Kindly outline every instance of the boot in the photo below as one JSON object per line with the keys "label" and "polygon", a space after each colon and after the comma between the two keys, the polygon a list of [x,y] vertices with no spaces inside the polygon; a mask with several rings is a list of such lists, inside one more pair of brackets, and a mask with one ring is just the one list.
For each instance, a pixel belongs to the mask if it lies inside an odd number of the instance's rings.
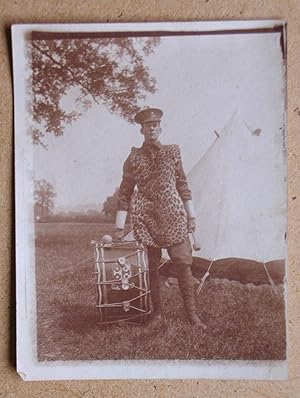
{"label": "boot", "polygon": [[166,322],[165,318],[163,314],[160,310],[153,312],[149,323],[148,322],[148,327],[153,330],[154,329],[158,329],[165,328],[166,326]]}
{"label": "boot", "polygon": [[161,306],[160,284],[160,279],[158,270],[149,270],[149,271],[150,293],[152,305],[153,312],[156,312],[160,310]]}
{"label": "boot", "polygon": [[148,326],[152,328],[157,328],[165,325],[165,319],[163,314],[161,310],[161,306],[160,283],[160,278],[158,270],[150,270],[149,273],[150,287],[151,293],[150,293],[152,305],[152,310],[153,310],[152,314],[151,319]]}
{"label": "boot", "polygon": [[180,272],[178,278],[179,286],[183,300],[183,301],[187,316],[192,325],[206,329],[206,325],[202,323],[197,314],[196,303],[195,301],[194,282],[190,267],[183,267]]}
{"label": "boot", "polygon": [[160,288],[160,278],[158,269],[160,264],[161,256],[161,249],[155,247],[147,246],[147,252],[149,272],[149,279],[150,289],[151,293],[150,293],[152,304],[152,308],[154,312],[159,310],[161,305]]}

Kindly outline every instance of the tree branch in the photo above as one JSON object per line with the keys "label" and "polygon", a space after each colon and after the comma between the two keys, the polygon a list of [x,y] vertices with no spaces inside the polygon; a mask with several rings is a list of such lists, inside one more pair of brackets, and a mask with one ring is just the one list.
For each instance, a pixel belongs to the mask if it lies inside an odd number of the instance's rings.
{"label": "tree branch", "polygon": [[93,94],[89,92],[88,88],[83,85],[74,75],[72,71],[65,65],[63,65],[59,62],[57,61],[50,55],[45,51],[43,50],[34,43],[32,41],[32,46],[38,51],[45,56],[62,69],[64,68],[72,77],[75,83],[82,87],[87,93],[88,96],[89,94],[98,105],[100,104],[96,98]]}

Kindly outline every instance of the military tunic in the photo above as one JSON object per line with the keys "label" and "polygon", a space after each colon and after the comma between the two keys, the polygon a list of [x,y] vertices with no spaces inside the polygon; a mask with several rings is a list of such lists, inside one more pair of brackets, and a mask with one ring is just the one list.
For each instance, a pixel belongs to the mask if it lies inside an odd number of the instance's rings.
{"label": "military tunic", "polygon": [[[120,210],[128,210],[132,195],[134,196],[133,201],[132,220],[134,236],[137,241],[141,242],[146,246],[163,248],[168,247],[184,242],[187,237],[187,218],[183,203],[184,201],[192,199],[182,164],[180,149],[178,145],[163,145],[159,143],[149,144],[144,143],[141,148],[132,148],[131,152],[124,164],[123,171],[123,178],[120,186],[118,208]],[[137,187],[137,192],[133,194],[135,186]]]}

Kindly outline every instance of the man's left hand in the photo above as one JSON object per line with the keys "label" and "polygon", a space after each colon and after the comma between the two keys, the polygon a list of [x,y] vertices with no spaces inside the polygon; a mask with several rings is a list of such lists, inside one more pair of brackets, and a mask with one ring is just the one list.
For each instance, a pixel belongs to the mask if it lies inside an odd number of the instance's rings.
{"label": "man's left hand", "polygon": [[196,228],[196,218],[189,218],[187,219],[187,223],[188,233],[190,233],[195,232]]}
{"label": "man's left hand", "polygon": [[124,235],[124,231],[125,230],[121,229],[116,228],[113,235],[113,240],[120,241],[123,239]]}

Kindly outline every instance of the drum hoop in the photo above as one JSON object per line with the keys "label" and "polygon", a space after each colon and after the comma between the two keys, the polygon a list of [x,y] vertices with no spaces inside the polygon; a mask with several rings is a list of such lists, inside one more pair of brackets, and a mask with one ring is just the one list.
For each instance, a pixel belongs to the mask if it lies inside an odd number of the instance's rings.
{"label": "drum hoop", "polygon": [[150,291],[145,291],[144,289],[144,293],[140,294],[137,296],[131,299],[122,301],[123,302],[118,302],[103,304],[97,304],[96,307],[99,308],[105,308],[118,307],[122,307],[124,304],[124,302],[129,303],[132,301],[134,301],[140,299],[141,297],[145,297]]}
{"label": "drum hoop", "polygon": [[144,252],[144,250],[137,250],[129,254],[124,256],[120,256],[112,259],[106,260],[96,260],[95,263],[113,263],[117,261],[120,257],[122,257],[126,259],[132,257],[133,257],[139,253],[140,252]]}

